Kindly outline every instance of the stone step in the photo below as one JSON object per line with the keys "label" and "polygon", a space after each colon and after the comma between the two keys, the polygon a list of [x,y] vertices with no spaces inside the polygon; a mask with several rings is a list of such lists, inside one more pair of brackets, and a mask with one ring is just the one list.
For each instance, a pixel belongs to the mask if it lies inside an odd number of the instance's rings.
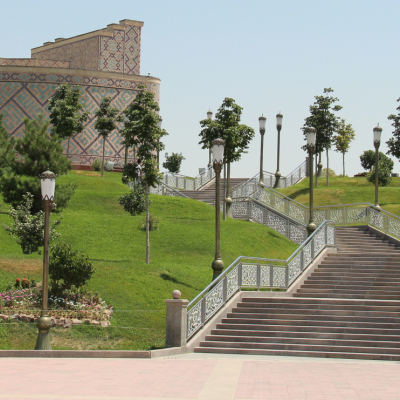
{"label": "stone step", "polygon": [[375,307],[380,306],[393,306],[400,307],[400,301],[392,301],[384,300],[380,301],[372,300],[363,300],[363,301],[347,299],[319,299],[311,298],[295,299],[292,297],[275,297],[269,298],[259,297],[261,298],[254,297],[249,298],[243,298],[242,301],[243,303],[248,302],[266,303],[275,304],[291,304],[289,303],[308,305],[344,305],[365,306],[371,306]]}
{"label": "stone step", "polygon": [[362,294],[355,294],[333,293],[318,293],[314,294],[310,293],[294,293],[294,297],[322,298],[355,299],[368,299],[373,300],[371,299],[382,300],[400,300],[400,296],[396,295],[384,295]]}

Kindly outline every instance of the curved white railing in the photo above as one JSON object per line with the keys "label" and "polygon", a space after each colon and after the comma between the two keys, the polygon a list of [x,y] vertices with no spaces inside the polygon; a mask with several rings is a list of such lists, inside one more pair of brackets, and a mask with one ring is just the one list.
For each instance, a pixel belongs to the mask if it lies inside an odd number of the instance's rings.
{"label": "curved white railing", "polygon": [[237,292],[243,288],[266,289],[288,289],[324,248],[335,246],[335,226],[329,221],[324,221],[311,236],[307,238],[287,260],[281,260],[260,258],[240,256],[214,281],[209,285],[189,303],[187,315],[187,339],[189,339],[211,319],[227,302]]}
{"label": "curved white railing", "polygon": [[162,182],[172,187],[183,190],[197,190],[199,189],[209,182],[215,177],[215,173],[212,167],[208,167],[201,173],[194,178],[191,178],[183,175],[167,172],[163,174],[163,178]]}

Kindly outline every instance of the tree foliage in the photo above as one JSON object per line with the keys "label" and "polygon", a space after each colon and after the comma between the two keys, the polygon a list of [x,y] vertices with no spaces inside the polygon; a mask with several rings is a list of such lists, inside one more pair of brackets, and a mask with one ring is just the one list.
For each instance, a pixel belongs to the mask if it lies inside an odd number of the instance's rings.
{"label": "tree foliage", "polygon": [[333,141],[335,146],[335,151],[342,153],[343,157],[343,176],[345,176],[345,154],[349,149],[351,141],[353,141],[355,137],[355,132],[351,124],[346,124],[345,119],[340,119],[339,124],[337,131],[337,134],[333,137]]}
{"label": "tree foliage", "polygon": [[70,245],[66,244],[59,244],[51,247],[51,255],[49,259],[49,274],[51,281],[52,292],[62,292],[66,290],[70,290],[74,286],[78,288],[86,284],[91,278],[95,270],[88,258],[84,255],[72,250]]}
{"label": "tree foliage", "polygon": [[68,84],[61,84],[58,88],[53,96],[49,100],[49,116],[52,126],[52,134],[57,134],[58,137],[62,139],[68,139],[67,150],[67,157],[69,157],[69,150],[70,138],[74,136],[74,134],[82,132],[84,128],[84,124],[88,118],[89,112],[84,110],[84,105],[80,102],[81,94],[80,90],[78,86],[71,86]]}
{"label": "tree foliage", "polygon": [[15,148],[14,150],[15,143],[15,139],[9,136],[3,125],[2,121],[3,117],[3,114],[0,114],[0,178],[5,172],[5,170],[9,168],[12,162],[15,157]]}
{"label": "tree foliage", "polygon": [[[386,186],[390,184],[391,180],[391,173],[393,169],[394,163],[391,159],[385,156],[385,157],[379,160],[378,165],[378,182],[379,186]],[[375,176],[376,174],[375,165],[371,170],[369,174],[367,174],[367,180],[371,183],[375,184]]]}
{"label": "tree foliage", "polygon": [[117,108],[111,107],[111,97],[104,97],[101,101],[99,108],[95,113],[96,119],[94,126],[95,128],[103,139],[102,170],[102,176],[104,176],[104,164],[105,142],[110,133],[117,128],[117,122],[122,122],[122,117],[117,115],[119,111]]}
{"label": "tree foliage", "polygon": [[[40,252],[40,248],[44,245],[44,235],[45,221],[44,212],[40,211],[32,215],[31,210],[33,202],[33,194],[27,193],[23,197],[23,203],[15,208],[11,207],[9,213],[14,222],[11,226],[3,225],[4,228],[7,233],[12,236],[21,247],[24,254],[30,254],[34,252]],[[61,220],[57,220],[52,223],[50,229],[50,241],[56,239],[60,234],[56,232],[56,228],[61,222]]]}
{"label": "tree foliage", "polygon": [[[393,136],[385,143],[388,145],[389,149],[390,150],[386,153],[392,155],[398,159],[400,160],[400,105],[395,109],[399,112],[398,113],[397,115],[393,114],[389,115],[388,119],[392,121],[392,126],[394,127]],[[400,98],[398,98],[396,102],[400,102]]]}
{"label": "tree foliage", "polygon": [[[373,150],[368,150],[363,152],[363,153],[360,157],[361,165],[365,170],[369,171],[374,167],[375,163],[375,151]],[[391,159],[384,154],[385,153],[379,152],[378,159],[379,161],[388,159],[389,160]]]}
{"label": "tree foliage", "polygon": [[166,161],[163,163],[163,167],[172,173],[179,173],[180,171],[182,160],[186,159],[183,157],[182,153],[174,153],[173,152],[171,156],[168,156],[168,153],[165,153],[165,157]]}
{"label": "tree foliage", "polygon": [[119,203],[123,207],[125,211],[130,213],[130,215],[135,216],[140,214],[146,211],[145,202],[145,191],[143,185],[138,184],[134,184],[130,192],[122,196],[118,199]]}
{"label": "tree foliage", "polygon": [[[158,170],[156,156],[157,152],[164,149],[164,145],[160,140],[163,136],[168,135],[166,131],[158,126],[159,122],[159,117],[157,113],[159,109],[158,103],[154,99],[154,93],[147,91],[144,85],[141,85],[137,88],[140,90],[134,101],[124,110],[125,119],[123,128],[121,134],[124,138],[123,144],[130,147],[138,147],[137,155],[142,161],[142,176],[141,183],[145,189],[146,219],[146,263],[150,263],[149,216],[149,203],[148,198],[150,186],[155,187],[161,176]],[[138,172],[134,165],[130,164],[126,164],[124,168],[124,175],[134,182],[138,176]]]}
{"label": "tree foliage", "polygon": [[[339,123],[338,118],[334,113],[342,109],[341,105],[334,105],[339,99],[330,95],[334,90],[330,88],[325,88],[323,92],[325,94],[320,96],[315,96],[316,101],[309,107],[310,115],[306,119],[302,129],[305,136],[308,127],[314,127],[316,130],[316,153],[319,153],[327,149],[330,149],[333,141],[333,135],[339,128]],[[304,146],[305,151],[307,146]]]}
{"label": "tree foliage", "polygon": [[[67,169],[71,169],[71,165],[66,156],[63,155],[63,149],[60,140],[56,134],[49,136],[48,133],[49,121],[43,119],[43,116],[39,114],[36,119],[24,119],[24,136],[16,140],[15,147],[18,157],[14,155],[10,161],[6,173],[0,178],[0,190],[6,203],[11,203],[14,208],[23,202],[23,196],[28,192],[33,195],[32,211],[37,212],[42,209],[41,198],[41,192],[39,175],[49,169],[57,175],[63,174]],[[70,183],[62,184],[56,184],[55,201],[59,209],[65,207],[73,194],[76,186]]]}

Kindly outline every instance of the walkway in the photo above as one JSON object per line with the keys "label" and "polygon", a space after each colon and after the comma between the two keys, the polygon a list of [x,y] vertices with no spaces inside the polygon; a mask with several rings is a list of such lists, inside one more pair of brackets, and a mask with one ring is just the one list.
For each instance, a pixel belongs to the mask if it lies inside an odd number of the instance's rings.
{"label": "walkway", "polygon": [[0,358],[0,399],[25,400],[118,400],[151,400],[180,399],[225,400],[236,399],[241,400],[258,399],[289,400],[400,400],[400,363],[381,361],[363,361],[284,357],[221,355],[189,354],[172,357],[149,359],[84,359]]}

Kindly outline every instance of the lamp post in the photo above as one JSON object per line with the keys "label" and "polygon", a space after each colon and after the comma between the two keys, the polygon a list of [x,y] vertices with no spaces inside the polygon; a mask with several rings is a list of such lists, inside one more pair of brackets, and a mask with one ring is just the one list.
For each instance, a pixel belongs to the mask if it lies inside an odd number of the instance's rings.
{"label": "lamp post", "polygon": [[263,146],[265,130],[266,117],[263,116],[259,117],[259,126],[261,138],[261,142],[260,161],[260,173],[259,180],[262,184],[263,182]]}
{"label": "lamp post", "polygon": [[[212,149],[210,145],[209,150],[209,158],[208,167],[209,169],[212,165],[211,156]],[[207,119],[212,120],[213,113],[209,110],[207,113]]]}
{"label": "lamp post", "polygon": [[281,187],[280,182],[281,175],[279,166],[280,156],[280,131],[281,133],[283,115],[279,113],[276,116],[276,121],[278,134],[277,153],[277,169],[275,175],[276,179],[275,180],[274,188],[279,188]]}
{"label": "lamp post", "polygon": [[380,209],[378,198],[379,176],[379,149],[381,137],[382,129],[379,125],[373,129],[374,144],[375,150],[375,207],[379,209]]}
{"label": "lamp post", "polygon": [[51,319],[48,312],[48,288],[49,266],[49,247],[50,225],[50,212],[54,201],[55,181],[56,175],[50,171],[45,171],[40,175],[41,183],[41,189],[42,199],[45,215],[44,246],[43,269],[42,298],[42,308],[40,317],[37,321],[37,325],[39,330],[35,350],[51,350],[51,347],[49,335],[49,331],[51,324]]}
{"label": "lamp post", "polygon": [[[313,172],[312,161],[311,161],[310,166],[310,195],[309,218],[309,222],[307,226],[308,235],[310,236],[316,229],[316,225],[313,221]],[[309,127],[306,133],[308,153],[309,153],[309,160],[311,160],[313,160],[313,155],[315,150],[316,142],[316,129],[312,127]]]}
{"label": "lamp post", "polygon": [[[157,149],[157,167],[158,171],[160,170],[159,159],[159,149]],[[159,116],[158,125],[158,127],[161,131],[162,123],[162,118],[163,117]],[[158,140],[158,145],[159,143],[159,138]]]}
{"label": "lamp post", "polygon": [[222,167],[224,154],[224,148],[225,142],[219,138],[214,140],[212,144],[213,148],[213,167],[215,171],[216,175],[216,203],[215,207],[216,215],[215,213],[216,221],[216,247],[215,258],[212,263],[213,275],[213,280],[215,280],[221,273],[224,267],[224,264],[221,258],[220,251],[220,175]]}

